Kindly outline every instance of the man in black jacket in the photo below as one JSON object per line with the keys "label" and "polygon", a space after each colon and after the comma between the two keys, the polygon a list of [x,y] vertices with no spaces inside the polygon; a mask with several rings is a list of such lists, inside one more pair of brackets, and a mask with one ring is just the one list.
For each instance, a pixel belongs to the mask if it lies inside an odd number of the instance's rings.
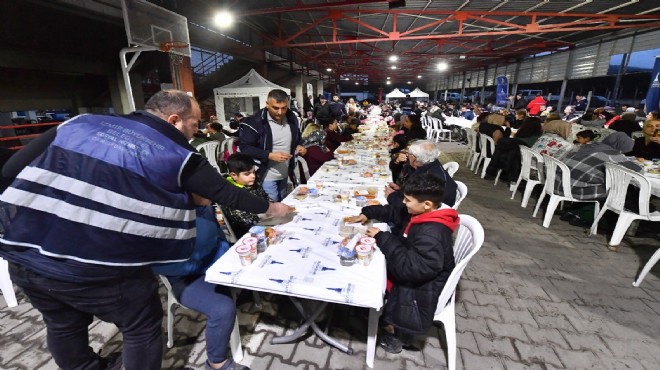
{"label": "man in black jacket", "polygon": [[272,201],[281,201],[286,195],[286,188],[289,175],[293,168],[295,161],[294,154],[304,155],[307,151],[302,145],[302,140],[297,118],[288,108],[289,103],[287,94],[283,90],[275,89],[269,92],[266,102],[267,106],[248,118],[240,125],[239,148],[241,152],[253,158],[258,167],[257,172],[257,178]]}

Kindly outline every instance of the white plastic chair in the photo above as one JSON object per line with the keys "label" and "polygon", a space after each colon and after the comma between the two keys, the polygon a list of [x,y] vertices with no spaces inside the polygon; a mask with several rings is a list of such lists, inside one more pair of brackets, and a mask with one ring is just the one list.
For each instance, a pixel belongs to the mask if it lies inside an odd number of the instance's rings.
{"label": "white plastic chair", "polygon": [[477,132],[471,128],[466,128],[467,136],[467,150],[464,155],[463,160],[467,160],[465,165],[469,167],[476,153],[476,148]]}
{"label": "white plastic chair", "polygon": [[8,269],[8,262],[0,257],[0,289],[8,307],[13,307],[17,306],[17,301],[15,293]]}
{"label": "white plastic chair", "polygon": [[455,181],[457,185],[457,192],[455,202],[453,206],[451,207],[456,210],[457,210],[460,204],[466,197],[468,193],[468,190],[467,185],[460,181]]}
{"label": "white plastic chair", "polygon": [[493,139],[490,136],[481,134],[480,137],[480,154],[477,160],[475,171],[475,174],[478,173],[480,165],[483,161],[483,166],[481,174],[481,179],[485,178],[486,170],[491,161],[492,155],[495,148],[495,144]]}
{"label": "white plastic chair", "polygon": [[434,321],[439,321],[443,323],[445,333],[447,341],[448,370],[456,370],[456,352],[457,348],[455,314],[455,292],[462,273],[472,257],[476,254],[482,245],[484,240],[484,230],[480,223],[474,217],[467,215],[460,215],[460,224],[454,244],[454,255],[456,264],[445,285],[440,295],[434,317]]}
{"label": "white plastic chair", "polygon": [[[591,236],[596,234],[599,220],[608,209],[619,214],[615,228],[609,243],[610,246],[615,247],[619,245],[632,221],[637,220],[660,221],[660,211],[650,212],[649,207],[651,192],[651,186],[649,181],[641,174],[620,165],[612,163],[605,163],[607,196],[605,203],[602,209],[595,218],[591,228]],[[639,188],[639,212],[637,213],[625,209],[626,192],[632,180]],[[640,283],[644,276],[640,275]]]}
{"label": "white plastic chair", "polygon": [[[532,192],[535,186],[544,182],[543,175],[543,158],[541,154],[522,145],[520,146],[521,158],[521,170],[512,193],[511,199],[514,199],[518,188],[522,180],[526,180],[526,184],[521,204],[521,207],[526,208]],[[531,173],[532,169],[536,170],[538,180],[531,179]],[[537,162],[534,164],[534,160]]]}
{"label": "white plastic chair", "polygon": [[451,130],[443,128],[442,121],[439,119],[434,117],[430,117],[431,133],[429,140],[440,141],[441,137],[451,142]]}
{"label": "white plastic chair", "polygon": [[297,183],[294,184],[294,188],[295,187],[302,183],[301,178],[300,167],[302,167],[303,174],[305,179],[305,184],[310,178],[309,168],[306,160],[302,157],[297,155],[296,160],[296,161],[294,165],[294,173]]}
{"label": "white plastic chair", "polygon": [[447,171],[451,178],[457,172],[460,166],[459,165],[457,162],[451,161],[453,162],[448,162],[443,165],[443,168]]}
{"label": "white plastic chair", "polygon": [[[172,291],[171,285],[165,276],[159,275],[160,279],[166,288],[168,293],[167,306],[167,326],[168,336],[167,347],[172,348],[174,343],[173,338],[173,325],[174,319],[173,308],[175,304],[179,305],[184,308],[188,309],[177,300]],[[236,362],[241,362],[243,358],[243,353],[239,329],[238,320],[236,317],[233,331],[232,331],[230,338],[230,346],[233,360]]]}
{"label": "white plastic chair", "polygon": [[220,145],[219,141],[213,140],[214,141],[209,141],[201,144],[196,147],[197,151],[201,152],[201,150],[204,150],[204,155],[212,166],[221,174],[221,170],[218,163],[218,153]]}
{"label": "white plastic chair", "polygon": [[234,153],[234,144],[237,139],[236,137],[227,137],[222,143],[220,147],[220,151],[219,154],[224,155],[225,151],[226,152],[230,155]]}
{"label": "white plastic chair", "polygon": [[[576,199],[572,196],[570,170],[564,163],[550,156],[543,154],[545,169],[545,181],[543,190],[537,202],[533,215],[536,216],[546,194],[550,195],[550,199],[547,206],[543,222],[543,227],[548,228],[550,224],[553,215],[559,203],[563,201],[580,202],[591,202],[595,203],[595,207],[594,218],[599,213],[599,203],[595,200],[580,200]],[[556,170],[560,170],[561,185],[564,196],[555,194]]]}
{"label": "white plastic chair", "polygon": [[470,161],[470,170],[473,172],[480,156],[480,153],[481,149],[478,144],[479,144],[479,142],[480,134],[475,130],[471,129],[468,133],[468,136],[472,136],[473,143],[473,147],[471,150],[472,157]]}

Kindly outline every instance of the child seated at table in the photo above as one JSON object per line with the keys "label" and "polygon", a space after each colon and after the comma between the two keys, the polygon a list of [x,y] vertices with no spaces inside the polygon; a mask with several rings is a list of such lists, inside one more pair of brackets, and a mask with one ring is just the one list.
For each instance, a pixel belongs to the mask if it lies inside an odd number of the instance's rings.
{"label": "child seated at table", "polygon": [[[230,248],[223,233],[219,226],[209,200],[193,193],[193,199],[196,205],[196,224],[197,234],[191,258],[185,261],[156,265],[151,269],[156,273],[162,275],[169,281],[174,295],[180,303],[188,308],[201,313],[207,317],[206,334],[206,345],[207,359],[204,365],[204,370],[250,370],[249,367],[238,364],[229,356],[229,344],[234,325],[236,314],[235,304],[228,287],[205,282],[205,271]],[[193,370],[186,367],[181,370]]]}
{"label": "child seated at table", "polygon": [[452,234],[459,224],[459,218],[456,211],[442,204],[444,193],[444,181],[429,172],[410,179],[403,187],[404,199],[402,204],[363,207],[360,215],[349,218],[347,222],[364,222],[370,219],[394,223],[400,229],[405,229],[401,237],[372,227],[367,230],[367,234],[375,238],[377,245],[385,256],[388,277],[387,288],[387,301],[384,306],[382,319],[384,334],[379,337],[379,343],[388,353],[400,353],[404,344],[410,344],[413,334],[425,334],[432,324],[439,296],[455,264],[452,245]]}
{"label": "child seated at table", "polygon": [[[227,160],[226,164],[229,174],[227,180],[234,185],[248,191],[257,196],[268,199],[268,196],[260,184],[256,182],[255,164],[252,158],[242,153],[233,153]],[[238,238],[247,233],[252,226],[259,222],[259,218],[257,214],[247,212],[223,207],[223,212],[230,226]]]}

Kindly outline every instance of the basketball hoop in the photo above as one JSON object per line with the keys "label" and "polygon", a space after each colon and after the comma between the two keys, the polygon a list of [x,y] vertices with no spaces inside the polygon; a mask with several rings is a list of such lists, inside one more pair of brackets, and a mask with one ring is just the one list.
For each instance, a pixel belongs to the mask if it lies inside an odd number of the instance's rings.
{"label": "basketball hoop", "polygon": [[177,65],[181,65],[183,58],[183,54],[177,53],[178,49],[184,49],[188,47],[188,43],[177,41],[167,41],[169,42],[164,42],[160,44],[160,50],[169,54],[169,57],[172,64]]}

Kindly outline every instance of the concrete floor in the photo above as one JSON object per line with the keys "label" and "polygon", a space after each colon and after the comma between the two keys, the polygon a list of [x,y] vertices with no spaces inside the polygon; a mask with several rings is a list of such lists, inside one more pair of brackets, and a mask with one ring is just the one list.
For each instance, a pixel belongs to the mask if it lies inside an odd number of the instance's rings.
{"label": "concrete floor", "polygon": [[[618,253],[607,251],[605,235],[588,237],[584,228],[572,226],[555,217],[547,230],[541,226],[541,217],[531,218],[536,199],[535,195],[526,209],[520,207],[521,194],[511,201],[507,183],[493,186],[493,180],[483,180],[466,169],[462,160],[464,147],[443,142],[443,161],[454,160],[462,165],[454,177],[467,184],[470,192],[458,211],[476,217],[486,229],[484,246],[467,267],[460,282],[457,297],[458,368],[472,370],[495,369],[660,369],[660,264],[654,268],[638,289],[631,284],[643,266],[660,244],[650,232],[653,226],[641,226],[637,237],[625,237]],[[243,362],[254,370],[273,369],[367,369],[364,360],[366,348],[366,311],[345,306],[335,307],[330,333],[350,345],[356,352],[352,355],[344,354],[312,336],[293,344],[271,345],[270,338],[295,328],[297,323],[285,298],[263,294],[264,306],[260,311],[255,308],[248,293],[239,300],[239,319],[245,355]],[[57,369],[45,345],[45,328],[39,314],[19,291],[19,307],[8,309],[0,298],[0,369]],[[176,311],[174,348],[165,351],[163,369],[178,369],[187,365],[202,370],[205,359],[204,317],[179,307]],[[392,355],[377,348],[375,369],[445,369],[446,363],[443,331],[440,324],[419,340],[419,350]],[[105,354],[121,348],[121,337],[114,326],[96,321],[90,328],[91,346]]]}

